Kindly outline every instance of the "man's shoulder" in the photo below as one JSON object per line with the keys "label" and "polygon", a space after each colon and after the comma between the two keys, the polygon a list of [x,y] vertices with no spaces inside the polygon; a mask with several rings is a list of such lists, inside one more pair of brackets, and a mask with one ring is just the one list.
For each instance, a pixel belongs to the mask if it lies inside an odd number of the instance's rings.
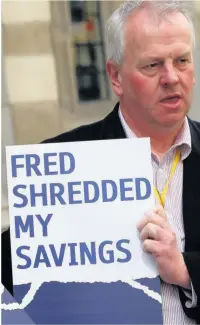
{"label": "man's shoulder", "polygon": [[200,121],[193,120],[189,118],[188,119],[192,135],[193,134],[195,134],[199,139],[200,135]]}
{"label": "man's shoulder", "polygon": [[192,143],[193,150],[194,150],[198,153],[199,159],[200,157],[200,123],[199,121],[195,121],[190,119],[188,119],[190,128]]}
{"label": "man's shoulder", "polygon": [[193,127],[195,127],[200,133],[200,121],[196,121],[196,120],[189,119],[189,120]]}
{"label": "man's shoulder", "polygon": [[105,119],[104,119],[93,123],[85,125],[80,126],[67,132],[65,132],[54,137],[45,140],[41,143],[51,143],[70,142],[80,141],[99,140],[101,137],[101,133],[103,125]]}

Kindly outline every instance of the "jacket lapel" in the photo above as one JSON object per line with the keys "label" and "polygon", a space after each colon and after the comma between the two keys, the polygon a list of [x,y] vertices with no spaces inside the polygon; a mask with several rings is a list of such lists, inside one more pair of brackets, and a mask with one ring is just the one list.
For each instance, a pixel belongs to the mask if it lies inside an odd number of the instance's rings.
{"label": "jacket lapel", "polygon": [[200,130],[195,123],[189,120],[192,142],[192,150],[190,155],[184,161],[183,184],[183,219],[185,231],[185,251],[195,251],[200,249]]}

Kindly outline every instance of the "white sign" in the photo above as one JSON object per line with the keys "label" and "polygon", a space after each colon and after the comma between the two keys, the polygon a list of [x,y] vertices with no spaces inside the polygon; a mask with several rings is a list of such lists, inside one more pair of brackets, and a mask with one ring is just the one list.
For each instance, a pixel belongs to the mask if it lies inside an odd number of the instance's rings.
{"label": "white sign", "polygon": [[43,282],[57,281],[62,282],[107,282],[122,281],[133,285],[135,279],[156,277],[158,273],[154,261],[151,256],[143,252],[136,225],[143,215],[145,211],[154,206],[153,183],[150,143],[150,139],[124,139],[118,140],[95,141],[68,143],[13,146],[7,147],[7,164],[9,191],[9,205],[14,285],[31,283],[32,292],[29,296],[29,301]]}

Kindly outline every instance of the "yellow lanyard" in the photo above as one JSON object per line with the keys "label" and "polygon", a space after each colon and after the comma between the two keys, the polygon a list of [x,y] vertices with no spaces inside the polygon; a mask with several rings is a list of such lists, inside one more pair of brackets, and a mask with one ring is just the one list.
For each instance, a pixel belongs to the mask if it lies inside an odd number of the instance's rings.
{"label": "yellow lanyard", "polygon": [[181,151],[177,151],[173,161],[169,177],[164,188],[162,192],[160,193],[154,185],[154,192],[160,204],[164,207],[165,203],[165,201],[169,185],[170,182],[174,174],[181,157],[180,152]]}

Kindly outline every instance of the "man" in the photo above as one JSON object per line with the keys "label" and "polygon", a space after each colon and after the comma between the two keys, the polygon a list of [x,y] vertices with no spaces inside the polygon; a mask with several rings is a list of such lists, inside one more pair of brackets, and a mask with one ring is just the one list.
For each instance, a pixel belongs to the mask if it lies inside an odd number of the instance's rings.
{"label": "man", "polygon": [[[200,321],[200,185],[200,123],[192,121],[186,117],[192,102],[194,75],[193,53],[194,37],[192,25],[185,3],[176,1],[147,2],[143,1],[126,1],[109,19],[107,28],[108,44],[108,51],[107,70],[115,93],[119,98],[119,102],[112,113],[103,120],[58,136],[44,142],[56,142],[81,141],[130,137],[151,137],[152,163],[154,175],[155,194],[159,205],[154,210],[146,212],[144,217],[138,225],[138,229],[145,250],[154,255],[161,279],[161,291],[163,302],[163,312],[164,324],[195,324]],[[3,234],[3,247],[8,250],[3,252],[3,283],[12,291],[9,239],[9,232]]]}

